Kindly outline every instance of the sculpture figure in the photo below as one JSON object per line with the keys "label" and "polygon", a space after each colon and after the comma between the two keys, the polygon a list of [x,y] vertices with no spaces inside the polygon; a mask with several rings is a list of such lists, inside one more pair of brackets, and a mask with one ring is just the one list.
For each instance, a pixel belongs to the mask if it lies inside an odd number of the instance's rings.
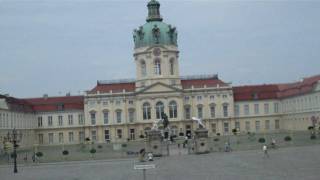
{"label": "sculpture figure", "polygon": [[205,127],[202,121],[202,119],[194,117],[192,117],[192,120],[197,121],[198,125],[199,125],[199,129],[201,129]]}

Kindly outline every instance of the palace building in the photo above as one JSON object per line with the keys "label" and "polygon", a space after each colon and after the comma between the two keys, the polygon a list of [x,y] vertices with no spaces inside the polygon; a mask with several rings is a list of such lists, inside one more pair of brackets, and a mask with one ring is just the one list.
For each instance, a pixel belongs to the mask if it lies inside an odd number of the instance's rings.
{"label": "palace building", "polygon": [[218,75],[207,75],[181,76],[179,72],[179,52],[177,40],[178,36],[177,28],[164,22],[160,12],[160,4],[155,0],[151,0],[148,4],[148,15],[146,19],[146,23],[133,31],[133,40],[134,44],[133,59],[136,66],[136,79],[105,81],[98,81],[95,87],[87,91],[84,96],[76,96],[50,97],[46,95],[38,98],[20,99],[3,95],[0,96],[0,141],[4,141],[7,132],[15,128],[22,132],[22,146],[45,145],[76,144],[84,142],[87,138],[97,143],[133,141],[142,139],[146,130],[150,130],[154,121],[161,119],[162,113],[167,113],[170,123],[171,135],[192,135],[197,126],[191,118],[196,117],[203,119],[206,127],[209,131],[209,136],[224,135],[232,135],[232,130],[236,129],[238,133],[245,133],[249,132],[264,133],[286,130],[304,131],[310,126],[320,126],[320,75],[305,78],[298,82],[282,84],[274,84],[234,86],[219,79]]}

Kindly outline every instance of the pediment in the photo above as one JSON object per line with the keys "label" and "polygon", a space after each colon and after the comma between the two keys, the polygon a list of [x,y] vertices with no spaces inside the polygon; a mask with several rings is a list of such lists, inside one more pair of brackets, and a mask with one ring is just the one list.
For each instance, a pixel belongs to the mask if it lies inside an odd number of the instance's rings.
{"label": "pediment", "polygon": [[171,93],[177,92],[181,92],[182,90],[178,88],[162,83],[160,82],[156,82],[158,83],[155,83],[137,92],[138,94],[143,93],[168,93],[173,92]]}

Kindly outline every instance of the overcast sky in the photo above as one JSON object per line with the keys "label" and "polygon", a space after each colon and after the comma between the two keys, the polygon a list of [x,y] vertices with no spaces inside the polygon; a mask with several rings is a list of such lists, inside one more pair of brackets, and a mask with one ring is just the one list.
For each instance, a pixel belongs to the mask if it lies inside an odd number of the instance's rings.
{"label": "overcast sky", "polygon": [[[16,97],[32,97],[41,96],[46,93],[50,96],[63,95],[68,92],[75,94],[93,88],[98,80],[125,78],[135,78],[135,66],[133,58],[133,42],[132,33],[133,29],[144,24],[147,13],[146,0],[13,0],[0,0],[0,94],[8,93]],[[180,53],[180,75],[213,74],[218,74],[221,79],[234,85],[258,84],[288,82],[295,81],[310,75],[320,74],[320,1],[263,1],[257,2],[249,1],[173,0],[160,0],[161,6],[161,13],[165,22],[176,26],[178,30],[178,42]]]}

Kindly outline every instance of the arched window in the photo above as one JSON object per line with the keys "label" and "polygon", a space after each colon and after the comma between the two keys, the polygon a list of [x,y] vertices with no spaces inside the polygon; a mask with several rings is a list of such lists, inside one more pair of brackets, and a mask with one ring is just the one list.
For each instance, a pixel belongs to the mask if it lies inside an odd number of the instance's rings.
{"label": "arched window", "polygon": [[143,104],[143,119],[146,120],[151,119],[151,108],[150,104],[146,102],[146,103]]}
{"label": "arched window", "polygon": [[172,59],[174,58],[170,59],[170,74],[173,75],[174,75],[174,59]]}
{"label": "arched window", "polygon": [[172,118],[177,118],[177,105],[175,101],[171,101],[169,104],[169,117]]}
{"label": "arched window", "polygon": [[141,63],[141,76],[144,77],[147,75],[146,66],[146,64],[144,60],[142,60]]}
{"label": "arched window", "polygon": [[161,75],[161,64],[160,59],[156,59],[154,62],[154,66],[155,74],[157,75]]}
{"label": "arched window", "polygon": [[158,119],[162,119],[162,115],[164,112],[164,104],[161,102],[157,102],[156,105],[156,118]]}

